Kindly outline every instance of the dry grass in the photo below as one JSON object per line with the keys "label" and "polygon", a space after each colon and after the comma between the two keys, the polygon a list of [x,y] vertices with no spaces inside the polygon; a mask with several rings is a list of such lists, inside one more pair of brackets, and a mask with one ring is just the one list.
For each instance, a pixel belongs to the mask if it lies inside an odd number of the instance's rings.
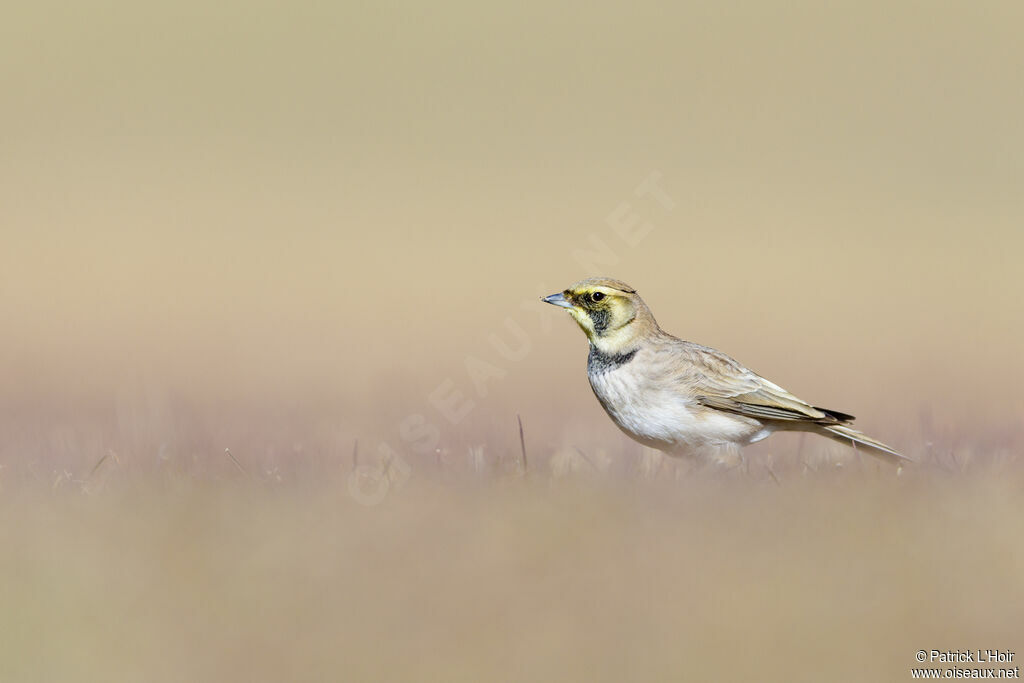
{"label": "dry grass", "polygon": [[[143,438],[140,451],[110,451],[102,461],[59,457],[55,452],[3,462],[0,585],[4,586],[0,679],[13,681],[550,680],[907,680],[918,648],[1017,648],[1024,611],[1024,500],[1018,442],[966,460],[934,454],[900,473],[846,452],[806,445],[800,458],[784,457],[753,453],[745,467],[693,471],[663,463],[645,472],[632,448],[569,457],[556,449],[531,447],[528,476],[520,476],[521,455],[514,420],[508,434],[493,436],[508,449],[485,447],[475,456],[409,460],[412,472],[374,506],[360,505],[349,493],[353,442],[336,439],[254,451],[253,441],[231,449],[234,461],[206,436],[177,434],[176,443],[192,442],[195,452],[171,451]],[[128,434],[99,434],[96,442],[124,443]],[[266,425],[250,435],[274,443]],[[526,426],[526,444],[546,441]],[[362,452],[358,463],[368,467],[375,459]]]}

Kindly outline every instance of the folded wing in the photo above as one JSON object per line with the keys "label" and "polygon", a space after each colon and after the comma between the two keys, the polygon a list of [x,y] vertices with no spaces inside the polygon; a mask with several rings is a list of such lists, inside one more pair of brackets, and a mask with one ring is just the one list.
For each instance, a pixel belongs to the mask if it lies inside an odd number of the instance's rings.
{"label": "folded wing", "polygon": [[698,403],[708,407],[761,420],[775,421],[778,428],[786,430],[812,431],[855,447],[864,447],[873,454],[895,463],[909,459],[890,447],[846,425],[854,419],[852,415],[812,406],[771,382],[744,367],[731,358],[713,349],[686,342],[679,342],[688,361],[684,366],[676,366],[679,379],[693,389]]}

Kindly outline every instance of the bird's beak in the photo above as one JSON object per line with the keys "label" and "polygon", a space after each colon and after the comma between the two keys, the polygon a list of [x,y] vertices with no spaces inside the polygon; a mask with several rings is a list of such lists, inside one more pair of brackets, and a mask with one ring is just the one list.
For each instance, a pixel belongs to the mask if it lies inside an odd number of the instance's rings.
{"label": "bird's beak", "polygon": [[573,304],[568,301],[562,293],[557,293],[541,298],[544,302],[561,307],[570,309],[574,307]]}

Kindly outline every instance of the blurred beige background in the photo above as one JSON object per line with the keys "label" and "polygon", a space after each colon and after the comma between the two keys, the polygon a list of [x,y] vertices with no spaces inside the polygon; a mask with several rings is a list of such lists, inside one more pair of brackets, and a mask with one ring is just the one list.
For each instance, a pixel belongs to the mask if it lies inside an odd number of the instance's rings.
{"label": "blurred beige background", "polygon": [[[40,2],[6,6],[0,17],[0,484],[0,681],[628,680],[907,681],[919,648],[1023,650],[1022,454],[1024,182],[1024,6],[1019,2],[480,3]],[[634,284],[669,332],[719,348],[811,402],[857,415],[864,430],[919,458],[900,473],[829,442],[779,435],[752,448],[745,467],[701,473],[644,459],[602,413],[585,380],[586,341],[568,318],[537,298],[597,273]],[[439,391],[470,411],[453,426],[430,397]],[[644,238],[627,244],[607,220],[634,215]],[[353,491],[365,468],[378,475],[381,499]],[[530,466],[522,477],[516,415],[522,415]],[[670,201],[635,189],[654,177]]]}
{"label": "blurred beige background", "polygon": [[[9,7],[1,27],[0,298],[2,395],[7,405],[61,405],[143,391],[198,403],[313,396],[335,401],[345,433],[374,432],[373,417],[433,411],[426,396],[445,379],[472,398],[464,362],[471,355],[500,368],[476,417],[522,411],[535,421],[554,410],[585,420],[603,419],[584,379],[585,340],[567,319],[523,304],[598,272],[637,286],[669,332],[720,348],[807,399],[856,414],[868,425],[933,421],[984,428],[1020,422],[1024,325],[1018,258],[1024,245],[1024,49],[1020,3],[682,3],[670,8],[652,3],[517,3],[502,7],[466,3],[118,3],[35,3]],[[531,339],[527,357],[512,363],[495,355],[487,336],[502,332],[510,316]],[[605,220],[623,202],[654,229],[635,247],[625,246]],[[632,191],[654,171],[675,205],[672,211]],[[597,238],[615,252],[589,269],[572,253]]]}

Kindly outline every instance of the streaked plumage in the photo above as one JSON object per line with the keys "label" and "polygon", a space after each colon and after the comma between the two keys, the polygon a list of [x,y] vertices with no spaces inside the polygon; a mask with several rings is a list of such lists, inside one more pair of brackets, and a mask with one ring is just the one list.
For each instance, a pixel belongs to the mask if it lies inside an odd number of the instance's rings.
{"label": "streaked plumage", "polygon": [[674,454],[706,455],[759,441],[776,431],[802,431],[815,433],[858,447],[894,463],[906,458],[893,449],[847,426],[854,416],[812,406],[748,369],[720,351],[677,338],[663,331],[642,299],[625,283],[607,278],[592,278],[577,283],[560,293],[545,297],[544,301],[566,308],[590,339],[588,374],[594,393],[613,421],[628,435],[643,444]]}

